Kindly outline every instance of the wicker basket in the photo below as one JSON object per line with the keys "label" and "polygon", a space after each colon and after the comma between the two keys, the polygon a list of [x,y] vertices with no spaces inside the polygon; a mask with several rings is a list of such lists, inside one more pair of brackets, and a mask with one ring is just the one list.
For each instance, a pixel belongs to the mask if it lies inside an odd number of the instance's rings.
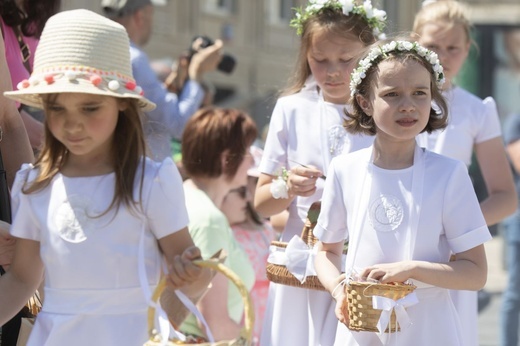
{"label": "wicker basket", "polygon": [[[290,273],[284,265],[279,265],[271,263],[267,263],[266,270],[266,274],[269,281],[280,284],[296,287],[317,290],[325,290],[325,289],[319,280],[317,276],[307,276],[305,282],[302,284],[295,276]],[[307,216],[301,235],[302,240],[312,248],[317,241],[312,232],[316,224],[321,207],[321,201],[313,203],[310,207]],[[271,245],[284,250],[287,246],[287,242],[273,241],[272,240]]]}
{"label": "wicker basket", "polygon": [[[244,326],[240,333],[240,337],[232,340],[220,341],[213,343],[198,343],[196,344],[183,342],[178,340],[171,340],[166,343],[161,343],[160,337],[154,327],[155,307],[150,306],[148,310],[148,328],[150,339],[144,346],[154,346],[165,345],[169,346],[184,345],[211,346],[250,346],[252,342],[254,321],[254,314],[252,302],[248,290],[237,275],[222,263],[215,259],[209,260],[198,260],[193,262],[197,265],[215,270],[226,276],[238,289],[242,297],[244,305]],[[166,282],[165,277],[163,278],[153,293],[152,300],[156,303],[165,288]]]}
{"label": "wicker basket", "polygon": [[[381,296],[395,300],[403,298],[415,290],[416,286],[409,284],[395,283],[397,284],[386,284],[351,281],[345,286],[346,296],[342,308],[343,314],[349,318],[349,322],[348,329],[356,331],[362,331],[379,332],[377,325],[381,315],[382,310],[372,308],[372,296]],[[392,311],[389,324],[385,331],[387,333],[401,330],[398,324],[396,328],[396,313]]]}

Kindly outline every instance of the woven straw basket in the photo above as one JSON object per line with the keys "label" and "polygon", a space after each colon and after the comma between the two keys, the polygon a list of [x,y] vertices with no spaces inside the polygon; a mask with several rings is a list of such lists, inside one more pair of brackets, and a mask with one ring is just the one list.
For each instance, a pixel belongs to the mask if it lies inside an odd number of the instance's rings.
{"label": "woven straw basket", "polygon": [[[271,263],[267,263],[266,272],[268,280],[275,283],[296,287],[317,290],[325,290],[325,289],[319,280],[317,276],[307,276],[305,282],[302,284],[295,276],[290,273],[284,265],[279,265]],[[312,232],[316,224],[321,207],[321,201],[315,202],[310,206],[301,236],[301,239],[312,248],[317,241]],[[283,249],[287,248],[287,243],[278,241],[272,241],[270,245]]]}
{"label": "woven straw basket", "polygon": [[[397,284],[385,284],[351,281],[345,287],[346,297],[342,307],[343,314],[349,318],[349,322],[348,329],[356,331],[362,331],[379,332],[377,325],[381,315],[382,311],[372,308],[372,296],[381,296],[395,300],[403,298],[415,290],[416,286],[409,284],[395,283]],[[390,321],[385,332],[393,332],[401,330],[398,324],[396,327],[396,313],[392,311]]]}
{"label": "woven straw basket", "polygon": [[[248,290],[237,275],[227,267],[216,259],[209,260],[199,260],[192,262],[199,266],[212,269],[224,274],[238,289],[242,297],[244,305],[244,326],[240,333],[240,337],[232,340],[220,341],[213,343],[196,343],[198,344],[187,343],[177,340],[171,340],[166,343],[161,343],[160,337],[154,327],[155,308],[151,305],[148,310],[148,328],[150,339],[144,346],[154,346],[165,345],[169,346],[184,345],[211,346],[250,346],[252,341],[254,321],[254,314],[252,302]],[[163,277],[153,294],[152,299],[156,303],[166,286],[166,281]]]}

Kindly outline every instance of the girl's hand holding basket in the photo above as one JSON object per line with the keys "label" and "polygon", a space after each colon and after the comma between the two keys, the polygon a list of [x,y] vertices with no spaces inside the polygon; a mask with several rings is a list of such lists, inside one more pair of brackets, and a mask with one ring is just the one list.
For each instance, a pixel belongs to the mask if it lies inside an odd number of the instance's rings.
{"label": "girl's hand holding basket", "polygon": [[201,253],[199,248],[195,246],[192,246],[188,248],[180,255],[175,256],[168,264],[168,276],[167,282],[170,288],[177,289],[193,283],[200,279],[204,270],[203,267],[194,264],[193,261],[196,260],[201,259]]}
{"label": "girl's hand holding basket", "polygon": [[335,310],[335,314],[337,318],[340,322],[344,324],[348,327],[348,320],[349,322],[348,314],[344,314],[343,311],[348,311],[346,306],[347,302],[346,295],[345,291],[343,287],[345,284],[346,275],[347,274],[343,273],[336,278],[336,284],[334,285],[334,289],[331,293],[332,297],[335,299],[336,303]]}
{"label": "girl's hand holding basket", "polygon": [[411,274],[413,269],[413,261],[401,261],[401,262],[378,264],[368,267],[363,271],[361,276],[370,280],[374,280],[383,284],[387,284],[397,282],[405,282],[411,278]]}

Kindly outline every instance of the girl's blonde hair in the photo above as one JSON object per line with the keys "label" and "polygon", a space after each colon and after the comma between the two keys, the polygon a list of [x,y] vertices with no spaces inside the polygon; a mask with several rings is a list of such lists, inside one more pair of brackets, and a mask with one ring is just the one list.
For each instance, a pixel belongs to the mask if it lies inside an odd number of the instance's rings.
{"label": "girl's blonde hair", "polygon": [[[428,122],[425,128],[421,132],[426,132],[430,133],[436,130],[445,128],[447,126],[448,112],[448,106],[439,86],[438,87],[436,74],[431,63],[414,50],[402,50],[396,49],[378,58],[365,72],[365,76],[357,86],[351,98],[352,112],[347,114],[344,124],[347,131],[355,134],[360,133],[368,135],[374,135],[378,132],[373,116],[367,115],[357,101],[357,96],[359,95],[368,100],[375,84],[374,79],[379,71],[378,67],[381,62],[389,60],[404,63],[410,61],[415,61],[422,65],[430,74],[430,88],[433,102],[435,102],[437,109],[431,108]],[[386,40],[375,43],[367,51],[368,54],[372,49],[381,47],[393,40]]]}
{"label": "girl's blonde hair", "polygon": [[373,31],[366,20],[360,14],[352,14],[345,16],[341,10],[330,8],[324,8],[321,12],[305,21],[303,25],[300,46],[297,57],[297,61],[287,87],[282,91],[281,95],[290,95],[298,92],[304,87],[307,78],[312,74],[307,60],[307,56],[314,37],[319,32],[327,32],[349,40],[358,40],[367,46],[376,41]]}
{"label": "girl's blonde hair", "polygon": [[453,0],[437,0],[439,1],[432,2],[425,5],[419,10],[415,17],[413,27],[413,32],[420,35],[425,25],[429,23],[435,23],[442,22],[452,26],[459,24],[462,26],[466,34],[468,41],[471,41],[470,30],[471,32],[471,25],[468,19],[468,14],[467,16],[468,9],[463,3]]}
{"label": "girl's blonde hair", "polygon": [[[145,162],[144,158],[146,147],[141,119],[142,114],[139,108],[137,100],[132,98],[122,99],[117,98],[118,102],[127,102],[127,108],[123,111],[119,111],[118,119],[112,141],[112,155],[116,180],[114,196],[110,205],[102,215],[112,208],[116,209],[122,204],[135,211],[137,203],[142,208],[141,201]],[[44,121],[44,145],[34,165],[38,172],[37,176],[31,184],[24,186],[23,193],[28,194],[37,192],[47,187],[65,163],[68,153],[67,148],[53,136],[46,121]],[[134,201],[134,184],[139,164],[143,174],[140,175],[139,194],[139,201]],[[57,94],[51,94],[42,98],[46,112],[49,112],[48,106],[57,98]]]}

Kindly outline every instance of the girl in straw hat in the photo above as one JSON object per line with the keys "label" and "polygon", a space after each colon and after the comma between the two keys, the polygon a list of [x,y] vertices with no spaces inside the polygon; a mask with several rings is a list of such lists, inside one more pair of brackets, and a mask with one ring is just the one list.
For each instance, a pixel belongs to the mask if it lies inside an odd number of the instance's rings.
{"label": "girl in straw hat", "polygon": [[45,108],[45,143],[35,165],[26,165],[18,172],[12,191],[14,219],[10,234],[19,238],[10,271],[0,279],[0,324],[4,323],[22,307],[44,277],[45,300],[27,345],[62,345],[67,342],[76,345],[141,345],[148,339],[146,315],[149,296],[159,280],[161,268],[161,251],[168,262],[170,287],[187,286],[195,295],[206,286],[209,275],[190,262],[201,255],[199,249],[195,247],[186,227],[188,223],[180,175],[170,159],[157,163],[146,158],[139,110],[153,109],[154,105],[146,99],[132,77],[129,55],[129,41],[125,30],[121,25],[87,10],[75,10],[60,13],[50,18],[46,25],[36,52],[34,70],[30,78],[19,83],[17,91],[7,92],[7,96],[23,103]]}

